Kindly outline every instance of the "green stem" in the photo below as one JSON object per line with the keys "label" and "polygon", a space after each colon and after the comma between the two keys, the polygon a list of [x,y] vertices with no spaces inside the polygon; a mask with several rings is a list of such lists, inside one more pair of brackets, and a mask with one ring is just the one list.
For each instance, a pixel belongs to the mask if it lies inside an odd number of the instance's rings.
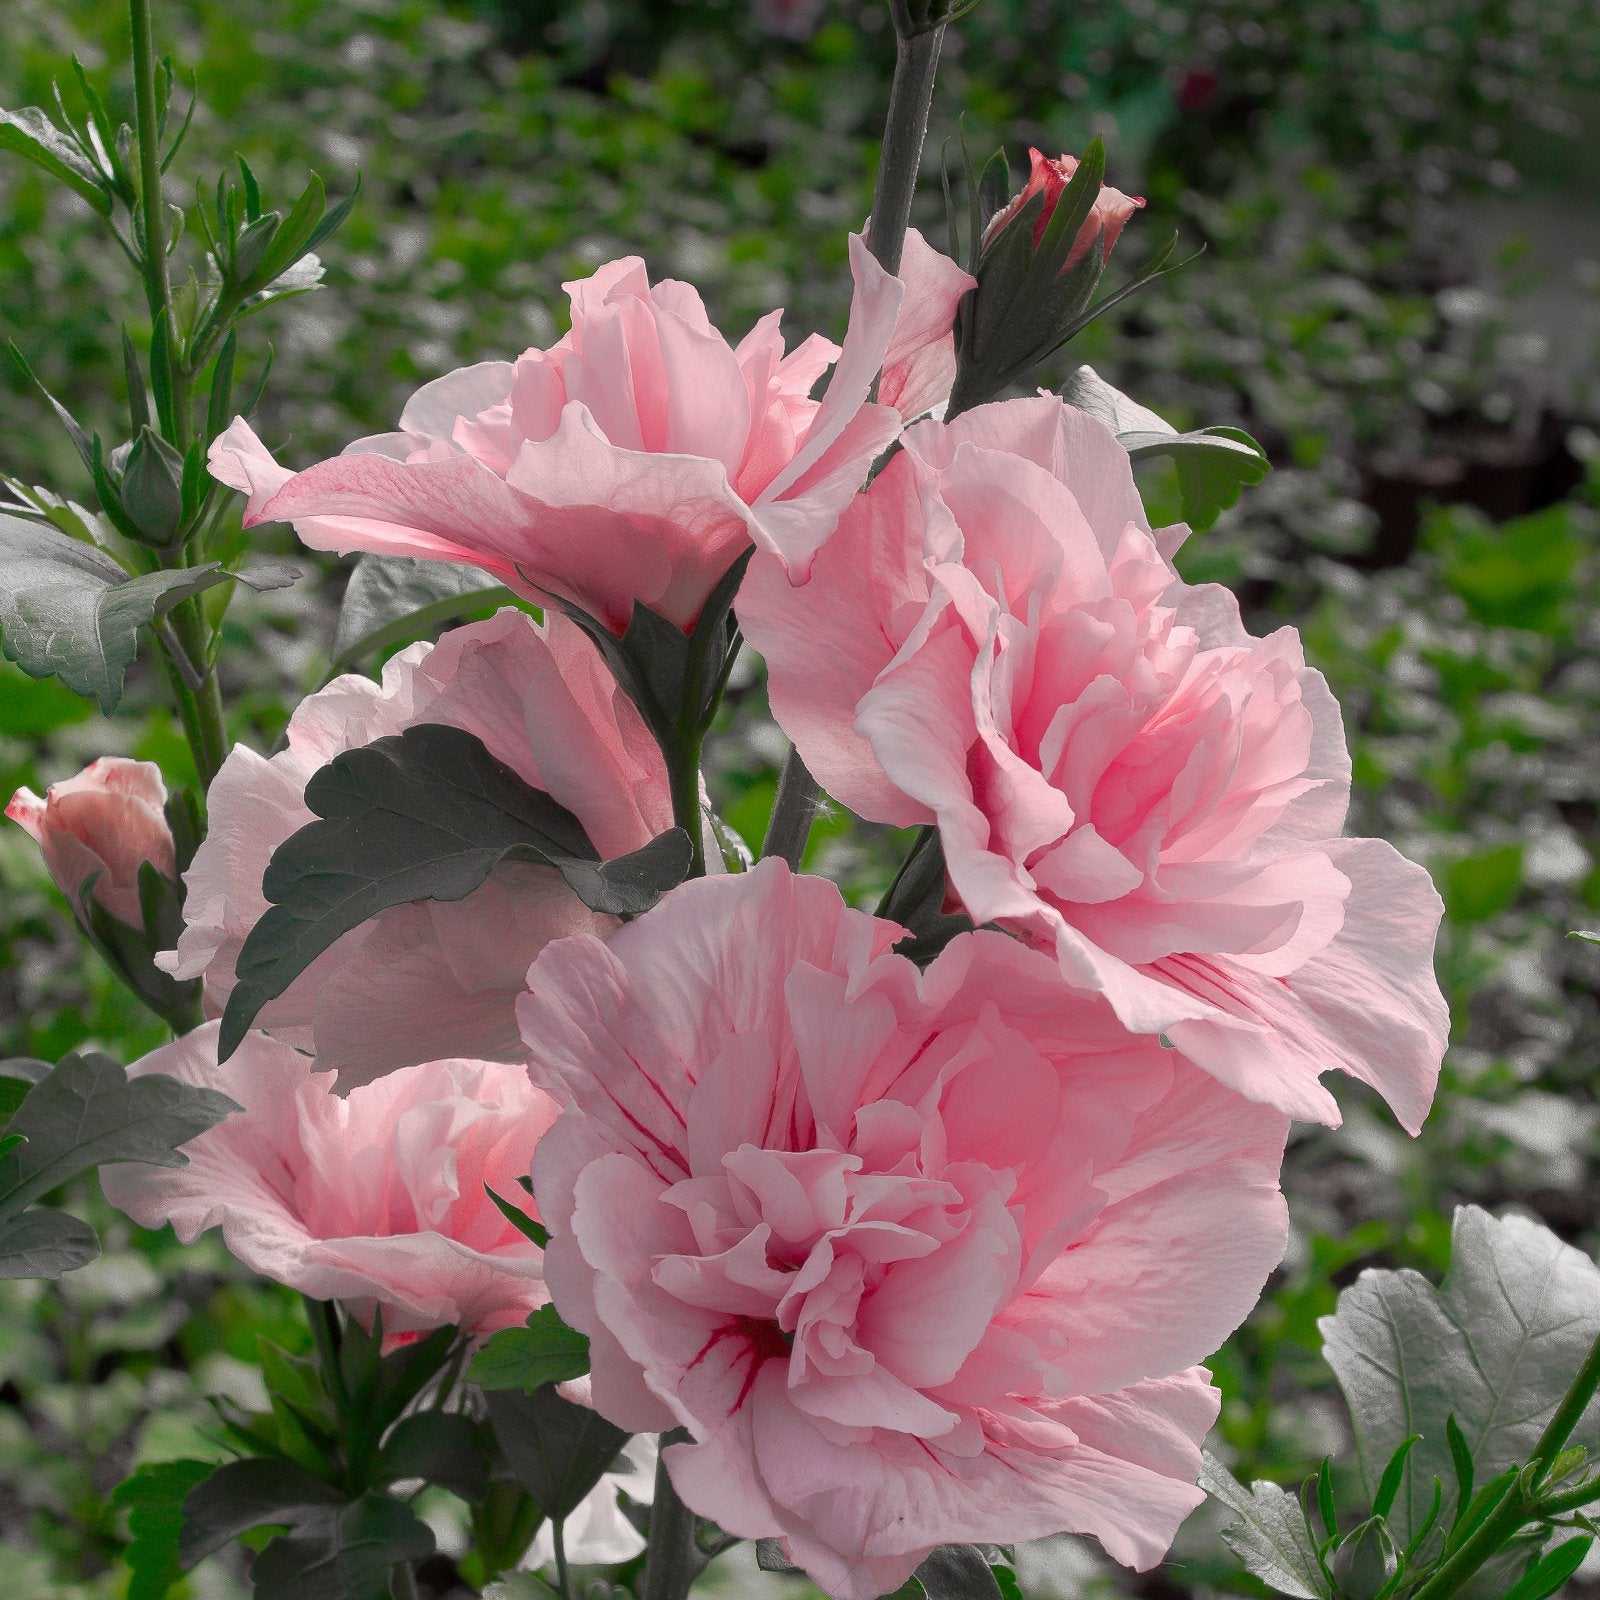
{"label": "green stem", "polygon": [[[673,1486],[664,1459],[658,1460],[648,1536],[648,1552],[640,1600],[685,1600],[705,1561],[696,1537],[696,1519],[679,1498]],[[663,1448],[689,1437],[682,1429],[660,1436]]]}
{"label": "green stem", "polygon": [[420,1592],[414,1572],[410,1562],[401,1562],[394,1568],[393,1579],[393,1588],[395,1600],[420,1600]]}
{"label": "green stem", "polygon": [[890,273],[898,272],[926,135],[938,58],[944,31],[942,27],[912,34],[902,26],[897,7],[896,21],[899,32],[896,63],[868,235],[869,248],[882,266]]}
{"label": "green stem", "polygon": [[144,245],[143,274],[152,322],[167,319],[168,333],[173,332],[170,320],[171,299],[166,246],[165,214],[161,197],[160,149],[155,86],[155,60],[149,0],[130,0],[133,63],[135,86],[135,115],[140,177],[140,205]]}
{"label": "green stem", "polygon": [[180,602],[169,615],[170,625],[189,662],[199,664],[205,676],[198,689],[191,690],[172,658],[162,651],[168,677],[195,763],[202,791],[208,789],[228,753],[228,743],[218,678],[208,659],[207,626],[199,597]]}
{"label": "green stem", "polygon": [[[891,6],[898,37],[897,55],[867,241],[874,258],[891,274],[899,268],[926,136],[943,26],[918,33],[902,3]],[[782,857],[793,870],[799,870],[822,794],[797,750],[791,748],[783,770],[761,855]]]}
{"label": "green stem", "polygon": [[1530,1460],[1539,1467],[1538,1482],[1542,1480],[1551,1463],[1563,1448],[1600,1386],[1600,1337],[1597,1338],[1557,1409],[1538,1440]]}
{"label": "green stem", "polygon": [[700,762],[704,731],[687,719],[679,725],[676,736],[666,753],[674,821],[688,833],[691,844],[691,862],[688,877],[695,878],[705,875],[704,828],[701,803]]}
{"label": "green stem", "polygon": [[551,1528],[555,1562],[557,1573],[557,1587],[563,1600],[572,1600],[571,1580],[564,1540],[564,1518],[557,1518],[552,1520]]}
{"label": "green stem", "polygon": [[1458,1593],[1465,1583],[1521,1528],[1530,1510],[1519,1480],[1511,1486],[1502,1502],[1449,1559],[1445,1561],[1413,1595],[1411,1600],[1443,1600]]}

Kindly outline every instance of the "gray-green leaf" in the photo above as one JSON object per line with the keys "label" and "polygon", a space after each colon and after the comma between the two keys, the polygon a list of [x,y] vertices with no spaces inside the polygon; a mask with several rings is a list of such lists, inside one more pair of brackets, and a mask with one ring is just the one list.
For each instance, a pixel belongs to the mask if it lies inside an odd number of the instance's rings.
{"label": "gray-green leaf", "polygon": [[87,1264],[99,1255],[99,1242],[93,1229],[77,1217],[52,1208],[35,1207],[0,1221],[0,1279],[34,1278],[53,1279]]}
{"label": "gray-green leaf", "polygon": [[241,1108],[226,1095],[155,1072],[130,1079],[122,1064],[97,1053],[68,1054],[31,1090],[8,1125],[8,1132],[22,1134],[28,1142],[0,1160],[0,1215],[9,1216],[79,1173],[106,1162],[131,1161],[178,1168],[189,1164],[179,1147]]}
{"label": "gray-green leaf", "polygon": [[1078,368],[1061,390],[1064,400],[1109,425],[1134,461],[1167,454],[1175,461],[1185,520],[1199,532],[1210,526],[1222,511],[1236,503],[1243,488],[1261,481],[1271,469],[1262,447],[1245,431],[1221,425],[1180,433],[1156,413],[1132,400],[1085,365]]}
{"label": "gray-green leaf", "polygon": [[305,791],[305,803],[319,819],[296,831],[273,855],[263,879],[263,892],[272,904],[250,933],[237,960],[238,981],[224,1011],[218,1053],[224,1060],[236,1049],[260,1009],[341,936],[389,907],[423,900],[454,901],[469,895],[503,860],[514,859],[554,866],[587,905],[611,915],[643,912],[688,872],[690,840],[681,829],[671,829],[630,855],[603,863],[577,819],[547,794],[534,789],[467,731],[443,724],[422,724],[343,753],[313,776]]}
{"label": "gray-green leaf", "polygon": [[186,598],[236,577],[255,588],[280,587],[294,580],[295,570],[277,565],[242,574],[227,572],[218,562],[131,577],[113,558],[96,548],[36,522],[0,515],[0,644],[6,656],[32,677],[59,676],[71,690],[97,698],[104,712],[114,709],[121,696],[124,676],[135,655],[138,629]]}
{"label": "gray-green leaf", "polygon": [[516,602],[513,593],[482,569],[453,563],[367,554],[357,560],[343,598],[331,653],[336,666],[347,667],[391,645],[422,637],[472,611]]}
{"label": "gray-green leaf", "polygon": [[[1477,1482],[1484,1483],[1527,1457],[1600,1331],[1600,1269],[1537,1222],[1514,1216],[1499,1219],[1468,1205],[1455,1211],[1450,1269],[1437,1290],[1416,1272],[1368,1270],[1340,1295],[1335,1314],[1320,1321],[1326,1355],[1352,1412],[1364,1480],[1374,1489],[1393,1450],[1411,1432],[1422,1436],[1408,1458],[1403,1486],[1389,1519],[1399,1542],[1407,1542],[1431,1503],[1433,1478],[1455,1481],[1445,1419],[1453,1412],[1473,1456]],[[1573,1444],[1600,1446],[1600,1408],[1592,1405],[1573,1433]]]}
{"label": "gray-green leaf", "polygon": [[1280,1593],[1302,1600],[1328,1600],[1331,1590],[1324,1575],[1299,1501],[1274,1483],[1258,1481],[1245,1489],[1218,1460],[1206,1453],[1199,1480],[1201,1487],[1240,1519],[1222,1530],[1223,1540],[1251,1573]]}

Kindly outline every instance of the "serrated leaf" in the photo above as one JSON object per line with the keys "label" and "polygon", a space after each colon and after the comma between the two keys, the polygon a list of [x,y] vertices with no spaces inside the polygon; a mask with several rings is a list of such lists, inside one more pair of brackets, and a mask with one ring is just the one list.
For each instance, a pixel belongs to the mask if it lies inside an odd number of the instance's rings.
{"label": "serrated leaf", "polygon": [[179,1552],[184,1500],[190,1491],[216,1471],[216,1464],[191,1458],[143,1465],[111,1492],[111,1503],[128,1509],[130,1541],[122,1554],[130,1574],[125,1600],[163,1600],[182,1573]]}
{"label": "serrated leaf", "polygon": [[225,1095],[157,1073],[130,1079],[122,1065],[101,1054],[69,1054],[32,1089],[9,1124],[9,1132],[23,1134],[27,1143],[0,1158],[0,1216],[16,1216],[22,1208],[83,1171],[109,1161],[135,1161],[171,1167],[188,1165],[179,1147],[241,1108]]}
{"label": "serrated leaf", "polygon": [[392,645],[423,637],[473,611],[516,602],[516,596],[486,571],[461,564],[367,554],[356,562],[343,598],[331,651],[333,663],[343,669]]}
{"label": "serrated leaf", "polygon": [[453,1491],[470,1504],[477,1504],[487,1491],[491,1463],[490,1442],[484,1426],[459,1412],[423,1411],[401,1418],[388,1433],[374,1463],[373,1481],[382,1486],[409,1479],[420,1479]]}
{"label": "serrated leaf", "polygon": [[424,1561],[435,1549],[434,1534],[409,1506],[389,1497],[369,1493],[338,1510],[300,1523],[288,1534],[275,1539],[253,1560],[251,1576],[255,1600],[391,1600],[393,1570],[399,1563]]}
{"label": "serrated leaf", "polygon": [[106,554],[57,530],[0,514],[0,647],[23,671],[36,678],[55,675],[76,692],[96,698],[105,712],[114,709],[121,696],[124,676],[136,653],[138,629],[183,600],[235,577],[257,588],[276,587],[293,580],[294,570],[276,566],[242,574],[227,572],[218,562],[132,577]]}
{"label": "serrated leaf", "polygon": [[347,1500],[341,1492],[290,1461],[250,1458],[224,1464],[194,1486],[182,1501],[183,1520],[180,1538],[180,1565],[184,1571],[245,1532],[260,1527],[293,1527],[341,1509]]}
{"label": "serrated leaf", "polygon": [[99,171],[72,139],[56,126],[40,107],[27,107],[15,112],[0,109],[0,148],[14,151],[73,190],[101,215],[110,217],[113,205],[112,196]]}
{"label": "serrated leaf", "polygon": [[422,724],[343,753],[311,777],[304,801],[318,819],[294,833],[273,855],[262,882],[270,906],[246,939],[237,963],[238,982],[227,1003],[219,1039],[219,1057],[228,1058],[259,1011],[340,936],[391,906],[425,900],[456,901],[473,892],[503,860],[523,860],[554,866],[588,906],[613,915],[642,913],[687,873],[690,858],[688,835],[675,828],[628,856],[603,863],[575,816],[493,756],[474,734],[443,724]]}
{"label": "serrated leaf", "polygon": [[35,1207],[0,1221],[0,1279],[34,1278],[53,1279],[87,1264],[100,1254],[100,1245],[93,1228],[73,1215],[52,1208]]}
{"label": "serrated leaf", "polygon": [[[1525,1460],[1600,1331],[1600,1269],[1539,1224],[1515,1216],[1499,1220],[1470,1205],[1454,1214],[1451,1267],[1437,1290],[1416,1272],[1367,1270],[1340,1295],[1336,1313],[1320,1321],[1325,1354],[1343,1390],[1354,1421],[1363,1475],[1370,1489],[1405,1435],[1422,1435],[1407,1460],[1404,1481],[1389,1521],[1403,1544],[1426,1509],[1435,1475],[1448,1481],[1456,1474],[1445,1420],[1453,1412],[1481,1481]],[[1591,1405],[1575,1431],[1576,1444],[1600,1445],[1600,1406]]]}
{"label": "serrated leaf", "polygon": [[1240,1519],[1221,1535],[1249,1572],[1283,1594],[1302,1600],[1330,1600],[1331,1590],[1321,1568],[1316,1549],[1298,1500],[1274,1483],[1257,1481],[1246,1490],[1220,1462],[1208,1453],[1204,1456],[1199,1485]]}
{"label": "serrated leaf", "polygon": [[503,1329],[491,1336],[474,1359],[467,1377],[486,1390],[518,1389],[530,1393],[544,1385],[564,1382],[583,1376],[589,1369],[589,1342],[586,1336],[564,1324],[552,1304],[532,1312],[524,1327]]}
{"label": "serrated leaf", "polygon": [[1080,366],[1061,389],[1062,399],[1110,427],[1134,461],[1165,455],[1175,460],[1185,519],[1199,532],[1210,526],[1221,512],[1236,503],[1244,487],[1261,481],[1271,469],[1264,452],[1248,433],[1229,427],[1209,427],[1181,434],[1155,412],[1143,407],[1100,377],[1091,366]]}
{"label": "serrated leaf", "polygon": [[568,1517],[614,1462],[629,1436],[590,1408],[568,1402],[549,1386],[528,1394],[509,1389],[491,1392],[484,1396],[491,1423],[503,1453],[514,1474],[548,1518]]}

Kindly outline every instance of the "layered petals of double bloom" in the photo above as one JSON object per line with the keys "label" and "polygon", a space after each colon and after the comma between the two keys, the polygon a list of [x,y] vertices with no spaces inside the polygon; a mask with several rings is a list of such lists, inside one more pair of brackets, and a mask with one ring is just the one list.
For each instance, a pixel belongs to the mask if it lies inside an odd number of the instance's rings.
{"label": "layered petals of double bloom", "polygon": [[[815,334],[787,354],[775,311],[734,347],[712,326],[697,291],[680,281],[649,283],[642,260],[625,257],[569,285],[572,330],[551,348],[461,369],[420,389],[405,407],[398,432],[355,441],[342,455],[295,474],[279,466],[241,419],[211,447],[211,471],[249,496],[244,521],[289,520],[308,546],[473,563],[540,605],[555,594],[621,633],[637,600],[688,629],[719,581],[752,542],[802,562],[820,546],[903,420],[946,399],[955,370],[951,319],[972,278],[913,233],[908,239],[903,280],[884,273],[857,237],[850,242],[855,292],[843,348]],[[868,400],[881,368],[885,404]],[[823,400],[809,393],[832,366]]]}
{"label": "layered petals of double bloom", "polygon": [[[673,824],[663,758],[643,722],[576,625],[554,616],[542,628],[525,614],[508,608],[489,620],[449,631],[435,644],[413,645],[386,664],[381,685],[356,676],[341,677],[297,707],[282,751],[268,759],[243,746],[234,747],[208,794],[210,830],[186,876],[186,928],[175,951],[158,959],[176,977],[203,977],[207,1013],[219,1015],[234,985],[238,953],[266,907],[262,876],[274,849],[313,818],[303,794],[313,774],[340,753],[420,723],[446,723],[477,735],[493,755],[573,812],[603,857],[626,854]],[[338,1073],[342,1090],[407,1064],[467,1054],[479,1060],[521,1060],[513,1006],[533,957],[548,940],[579,932],[607,933],[617,921],[585,907],[553,868],[508,861],[462,901],[397,905],[343,936],[260,1013],[258,1024]]]}
{"label": "layered petals of double bloom", "polygon": [[229,1250],[250,1269],[320,1300],[341,1300],[367,1323],[380,1307],[386,1335],[405,1335],[453,1324],[474,1335],[517,1325],[546,1300],[540,1250],[503,1215],[486,1193],[486,1185],[515,1205],[525,1198],[518,1182],[558,1108],[514,1065],[446,1059],[404,1067],[341,1098],[332,1077],[288,1045],[253,1031],[224,1065],[216,1063],[217,1023],[208,1023],[134,1064],[131,1074],[162,1073],[228,1094],[244,1108],[187,1144],[182,1169],[120,1163],[102,1169],[106,1198],[147,1228],[170,1222],[184,1243],[220,1224]]}
{"label": "layered petals of double bloom", "polygon": [[921,422],[807,568],[761,553],[752,563],[737,605],[745,635],[766,658],[773,711],[825,789],[863,816],[902,826],[938,823],[952,890],[976,923],[995,923],[1053,951],[1069,984],[1104,997],[1131,1030],[1164,1036],[1227,1086],[1295,1115],[1336,1124],[1339,1110],[1318,1075],[1337,1067],[1374,1086],[1413,1133],[1429,1108],[1449,1026],[1431,963],[1441,906],[1425,872],[1378,839],[1342,838],[1351,774],[1338,706],[1290,627],[1258,640],[1243,629],[1235,599],[1221,587],[1180,582],[1168,559],[1186,530],[1149,531],[1124,451],[1104,425],[1046,395],[977,408],[949,424]]}
{"label": "layered petals of double bloom", "polygon": [[834,886],[768,861],[742,876],[691,881],[606,941],[578,935],[543,950],[518,1007],[533,1077],[565,1106],[534,1156],[535,1197],[550,1231],[546,1277],[560,1314],[591,1337],[593,1403],[618,1426],[640,1431],[687,1427],[693,1440],[665,1452],[675,1486],[689,1507],[743,1538],[780,1537],[790,1557],[838,1600],[870,1600],[899,1586],[935,1545],[1089,1533],[1124,1564],[1151,1567],[1198,1502],[1199,1445],[1218,1408],[1200,1361],[1244,1318],[1282,1250],[1287,1222],[1276,1179],[1288,1123],[1276,1110],[1244,1102],[1155,1040],[1128,1034],[1101,1000],[1066,989],[1052,960],[997,932],[962,935],[924,973],[890,949],[904,929],[845,907]]}

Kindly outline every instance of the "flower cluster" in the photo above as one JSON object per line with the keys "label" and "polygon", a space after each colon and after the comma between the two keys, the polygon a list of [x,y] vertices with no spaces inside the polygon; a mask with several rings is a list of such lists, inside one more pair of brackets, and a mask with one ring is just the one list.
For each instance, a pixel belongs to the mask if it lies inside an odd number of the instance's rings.
{"label": "flower cluster", "polygon": [[[1148,526],[1124,448],[1102,423],[1046,394],[941,415],[957,375],[958,306],[975,280],[912,233],[897,278],[852,240],[855,299],[843,348],[814,336],[787,352],[776,311],[731,345],[692,290],[623,259],[570,286],[572,330],[554,347],[452,373],[417,392],[393,432],[292,474],[238,421],[212,448],[212,472],[248,494],[247,521],[290,520],[308,546],[478,564],[549,613],[510,610],[396,655],[378,683],[342,677],[301,705],[276,756],[235,749],[209,793],[211,831],[187,872],[186,930],[162,962],[220,1014],[268,905],[262,877],[274,852],[312,820],[305,787],[335,756],[429,723],[459,729],[570,815],[604,861],[703,820],[614,666],[639,605],[691,636],[713,590],[748,558],[734,608],[744,636],[766,659],[774,715],[825,789],[867,819],[937,831],[954,934],[924,967],[900,950],[908,931],[778,860],[681,884],[633,920],[590,906],[557,867],[508,858],[467,896],[393,905],[333,942],[260,1012],[243,1048],[219,1067],[215,1021],[139,1064],[226,1090],[246,1109],[194,1143],[188,1169],[120,1169],[106,1189],[136,1219],[193,1233],[219,1222],[234,1253],[262,1272],[406,1333],[452,1322],[475,1336],[515,1323],[546,1299],[591,1345],[590,1404],[627,1432],[688,1431],[662,1458],[679,1497],[734,1537],[771,1540],[838,1600],[893,1591],[937,1545],[1090,1533],[1120,1562],[1153,1566],[1198,1500],[1199,1447],[1219,1404],[1202,1362],[1246,1316],[1285,1245],[1278,1179],[1289,1115],[1338,1122],[1323,1073],[1337,1068],[1376,1088],[1413,1132],[1429,1108],[1448,1024],[1429,963],[1440,907],[1424,873],[1380,841],[1342,837],[1351,775],[1338,708],[1291,628],[1252,638],[1227,591],[1184,583],[1172,561],[1187,529]],[[117,770],[14,805],[71,895],[93,866],[108,906],[143,859],[167,870],[152,798]],[[1072,248],[1106,255],[1138,202],[1105,189]],[[1074,168],[1036,155],[1030,186],[989,226],[992,239],[1037,192],[1040,230]],[[484,1193],[520,1202],[530,1166],[543,1252]]]}

